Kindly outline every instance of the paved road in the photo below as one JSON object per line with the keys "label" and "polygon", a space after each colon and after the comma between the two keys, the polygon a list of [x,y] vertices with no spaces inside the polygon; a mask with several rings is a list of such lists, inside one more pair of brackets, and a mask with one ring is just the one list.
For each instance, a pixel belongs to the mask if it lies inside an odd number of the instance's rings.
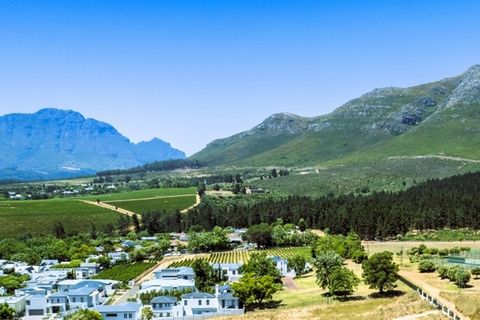
{"label": "paved road", "polygon": [[112,304],[116,305],[128,302],[128,299],[136,295],[140,289],[140,286],[138,285],[134,285],[123,295]]}
{"label": "paved road", "polygon": [[285,285],[287,289],[292,290],[297,290],[297,287],[295,283],[293,278],[291,277],[286,277],[282,279],[283,284]]}

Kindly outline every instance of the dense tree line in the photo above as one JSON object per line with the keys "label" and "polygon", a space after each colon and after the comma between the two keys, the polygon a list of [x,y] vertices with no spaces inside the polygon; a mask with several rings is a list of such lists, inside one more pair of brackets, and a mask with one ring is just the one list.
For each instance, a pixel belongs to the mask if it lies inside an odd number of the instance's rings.
{"label": "dense tree line", "polygon": [[101,171],[97,172],[97,176],[108,176],[126,174],[132,174],[149,172],[164,171],[168,171],[178,169],[186,168],[193,169],[197,169],[205,166],[206,164],[202,162],[196,160],[182,159],[176,159],[174,160],[170,160],[158,161],[154,162],[128,169],[120,170],[111,170]]}
{"label": "dense tree line", "polygon": [[[343,234],[354,231],[364,238],[369,239],[393,237],[413,229],[424,230],[446,228],[467,228],[480,229],[480,173],[469,173],[464,175],[452,177],[440,180],[436,179],[428,181],[398,193],[380,192],[365,196],[345,195],[337,197],[326,196],[318,198],[313,198],[298,196],[293,196],[277,199],[270,198],[255,203],[239,202],[229,203],[208,199],[182,217],[182,228],[187,229],[193,225],[202,225],[206,230],[218,226],[246,227],[264,222],[270,224],[280,218],[287,223],[297,223],[302,217],[309,228],[329,229],[332,233]],[[169,226],[175,228],[174,224]]]}

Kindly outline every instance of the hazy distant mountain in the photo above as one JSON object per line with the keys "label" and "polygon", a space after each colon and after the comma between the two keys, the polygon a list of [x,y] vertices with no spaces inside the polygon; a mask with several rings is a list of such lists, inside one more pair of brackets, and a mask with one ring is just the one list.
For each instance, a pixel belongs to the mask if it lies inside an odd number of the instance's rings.
{"label": "hazy distant mountain", "polygon": [[391,88],[377,89],[347,103],[329,114],[317,117],[307,118],[287,113],[274,114],[252,129],[227,138],[213,141],[204,149],[190,158],[214,164],[279,165],[298,165],[337,164],[358,161],[370,162],[397,157],[416,157],[420,156],[459,157],[476,160],[480,159],[480,65],[472,67],[461,75],[435,82],[408,88]]}
{"label": "hazy distant mountain", "polygon": [[132,143],[109,124],[92,119],[86,119],[80,113],[69,110],[49,109],[41,110],[33,114],[10,114],[0,117],[0,179],[12,178],[29,179],[43,179],[72,176],[94,172],[100,170],[128,168],[158,160],[185,158],[185,153],[173,148],[168,143],[156,138],[150,141],[137,144]]}

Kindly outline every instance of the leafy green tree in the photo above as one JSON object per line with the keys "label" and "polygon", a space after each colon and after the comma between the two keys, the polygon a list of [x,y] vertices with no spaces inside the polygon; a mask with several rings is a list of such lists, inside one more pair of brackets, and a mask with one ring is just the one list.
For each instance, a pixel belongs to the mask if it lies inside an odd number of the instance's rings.
{"label": "leafy green tree", "polygon": [[62,223],[58,221],[54,226],[53,228],[53,232],[57,238],[62,239],[63,239],[67,236],[66,235],[65,229]]}
{"label": "leafy green tree", "polygon": [[306,231],[307,227],[306,221],[302,218],[298,221],[298,226],[300,231],[302,232]]}
{"label": "leafy green tree", "polygon": [[16,319],[16,316],[15,309],[11,308],[7,303],[4,303],[0,305],[0,319],[5,320],[12,320]]}
{"label": "leafy green tree", "polygon": [[142,320],[152,320],[154,316],[152,309],[148,307],[144,307],[142,310]]}
{"label": "leafy green tree", "polygon": [[66,317],[65,316],[65,320],[103,320],[103,319],[100,313],[94,310],[84,309],[77,311],[70,315]]}
{"label": "leafy green tree", "polygon": [[192,266],[193,270],[195,273],[195,282],[196,286],[199,291],[204,291],[209,292],[215,284],[215,276],[213,267],[209,264],[207,260],[203,259],[195,259],[195,260]]}
{"label": "leafy green tree", "polygon": [[294,270],[296,274],[297,277],[301,277],[304,273],[305,272],[306,260],[304,256],[299,254],[298,255],[294,255],[293,257],[288,258],[288,266],[289,270]]}
{"label": "leafy green tree", "polygon": [[430,273],[435,271],[436,270],[436,266],[435,265],[432,261],[428,260],[421,260],[418,265],[418,270],[422,273]]}
{"label": "leafy green tree", "polygon": [[138,216],[135,212],[132,216],[132,220],[135,232],[138,233],[139,233],[141,229],[140,224],[140,220],[139,222]]}
{"label": "leafy green tree", "polygon": [[288,234],[284,228],[280,223],[279,225],[275,225],[272,229],[271,234],[273,242],[278,246],[281,246],[285,244],[286,243],[286,239],[288,236]]}
{"label": "leafy green tree", "polygon": [[201,197],[205,194],[206,188],[205,184],[203,183],[199,183],[197,187],[197,194]]}
{"label": "leafy green tree", "polygon": [[399,266],[393,262],[393,253],[386,251],[372,255],[369,259],[364,261],[362,265],[363,271],[363,277],[366,284],[370,285],[370,288],[375,289],[379,289],[380,293],[391,290],[396,287],[396,283],[398,276]]}
{"label": "leafy green tree", "polygon": [[232,284],[232,288],[235,294],[243,303],[246,307],[250,307],[254,305],[260,306],[267,302],[272,300],[274,294],[282,288],[279,284],[275,283],[275,279],[271,276],[267,275],[259,277],[251,273],[245,273],[239,281]]}
{"label": "leafy green tree", "polygon": [[335,269],[330,276],[329,291],[330,294],[346,296],[352,294],[354,290],[358,287],[360,280],[354,273],[354,272],[343,266],[342,267]]}
{"label": "leafy green tree", "polygon": [[271,246],[273,242],[272,235],[272,228],[266,223],[262,223],[250,226],[245,234],[247,240],[252,243],[256,243],[258,248],[263,247],[267,247]]}
{"label": "leafy green tree", "polygon": [[277,282],[280,281],[281,275],[276,266],[275,262],[271,258],[267,257],[266,253],[252,253],[248,262],[242,266],[242,273],[252,273],[255,277],[270,276]]}
{"label": "leafy green tree", "polygon": [[229,249],[230,245],[229,240],[227,236],[227,230],[220,227],[214,227],[212,231],[208,232],[190,232],[188,246],[192,251],[197,252],[205,252],[222,250]]}
{"label": "leafy green tree", "polygon": [[334,270],[344,267],[343,266],[344,259],[340,255],[333,251],[325,251],[319,254],[318,254],[313,263],[316,270],[316,282],[322,289],[326,289],[331,288],[332,275]]}

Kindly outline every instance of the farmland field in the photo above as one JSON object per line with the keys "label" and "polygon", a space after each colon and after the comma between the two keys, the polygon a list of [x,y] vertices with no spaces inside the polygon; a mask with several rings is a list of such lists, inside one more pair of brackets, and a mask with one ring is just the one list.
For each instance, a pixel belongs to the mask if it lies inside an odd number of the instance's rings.
{"label": "farmland field", "polygon": [[206,259],[210,263],[245,263],[249,261],[249,257],[252,253],[259,252],[263,252],[270,256],[278,256],[282,258],[287,258],[292,257],[296,255],[304,255],[307,259],[311,258],[310,248],[306,247],[290,247],[286,248],[277,248],[273,249],[261,250],[248,251],[246,250],[236,251],[218,252],[209,254],[205,257],[189,259],[174,262],[168,267],[191,266],[195,259]]}
{"label": "farmland field", "polygon": [[52,233],[54,225],[58,222],[62,223],[67,233],[76,232],[86,232],[90,230],[91,223],[94,223],[99,231],[107,224],[115,224],[120,214],[106,209],[86,204],[74,199],[53,199],[51,200],[5,201],[0,201],[0,237],[19,236],[28,234],[35,235],[44,235]]}
{"label": "farmland field", "polygon": [[171,211],[176,209],[181,210],[189,207],[195,204],[196,198],[194,194],[185,196],[183,195],[161,198],[157,198],[141,200],[123,200],[121,201],[105,202],[111,205],[141,214],[145,212],[157,210],[161,209]]}
{"label": "farmland field", "polygon": [[98,199],[105,202],[111,201],[124,200],[130,200],[148,198],[167,196],[188,195],[186,194],[196,195],[196,188],[159,188],[157,189],[148,189],[122,192],[99,195],[81,197],[81,199],[90,200],[96,200]]}
{"label": "farmland field", "polygon": [[156,262],[136,262],[134,263],[120,263],[115,265],[111,268],[104,270],[97,274],[94,278],[97,279],[108,279],[126,282],[136,278],[147,270],[151,268],[156,265]]}

